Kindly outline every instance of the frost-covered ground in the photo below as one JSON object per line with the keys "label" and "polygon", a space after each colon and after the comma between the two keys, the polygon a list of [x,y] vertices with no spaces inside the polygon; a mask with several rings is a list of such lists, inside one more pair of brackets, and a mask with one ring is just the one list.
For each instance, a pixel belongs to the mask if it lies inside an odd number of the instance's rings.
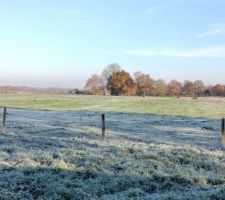
{"label": "frost-covered ground", "polygon": [[220,140],[220,120],[201,118],[191,118],[149,115],[127,113],[106,113],[106,140],[101,142],[100,113],[94,112],[68,112],[16,110],[9,110],[7,118],[7,132],[0,135],[0,199],[225,199],[225,147]]}

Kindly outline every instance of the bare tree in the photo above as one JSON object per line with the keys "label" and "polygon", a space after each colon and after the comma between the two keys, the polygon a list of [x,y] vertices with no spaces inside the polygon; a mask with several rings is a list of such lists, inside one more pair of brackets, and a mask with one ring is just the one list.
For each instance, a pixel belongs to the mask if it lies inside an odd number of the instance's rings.
{"label": "bare tree", "polygon": [[110,64],[103,70],[102,75],[103,83],[105,87],[106,87],[106,86],[110,79],[113,73],[116,72],[114,73],[121,71],[122,69],[120,65],[116,63],[111,63],[113,64]]}
{"label": "bare tree", "polygon": [[88,79],[84,88],[84,89],[89,91],[93,94],[96,95],[100,95],[104,94],[103,81],[101,77],[102,76],[100,76],[96,74],[93,75]]}
{"label": "bare tree", "polygon": [[135,72],[134,74],[136,85],[136,91],[137,95],[140,95],[145,96],[145,95],[149,96],[153,94],[154,92],[154,81],[150,76],[149,74],[145,74],[139,71],[140,72]]}
{"label": "bare tree", "polygon": [[202,80],[198,80],[194,82],[195,95],[200,96],[204,95],[204,93],[206,89],[204,82]]}

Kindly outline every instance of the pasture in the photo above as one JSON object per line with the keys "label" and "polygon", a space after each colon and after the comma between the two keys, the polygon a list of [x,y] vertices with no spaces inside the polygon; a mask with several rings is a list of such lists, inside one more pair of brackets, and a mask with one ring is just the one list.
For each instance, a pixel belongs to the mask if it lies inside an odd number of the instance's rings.
{"label": "pasture", "polygon": [[[202,99],[194,100],[187,98],[120,97],[100,96],[43,95],[28,94],[0,94],[0,105],[9,107],[7,117],[7,129],[5,133],[0,133],[0,199],[108,199],[225,199],[225,147],[220,137],[220,118],[225,116],[225,101],[221,99]],[[100,116],[101,112],[106,114],[106,139],[101,142],[101,127]]]}
{"label": "pasture", "polygon": [[178,99],[174,97],[144,97],[134,97],[90,96],[61,95],[49,94],[34,94],[20,93],[16,94],[4,93],[0,93],[0,106],[34,109],[54,110],[61,111],[71,110],[80,111],[88,111],[111,112],[122,112],[133,113],[150,114],[163,115],[176,116],[197,117],[216,118],[220,118],[225,117],[225,98],[199,98],[198,100],[194,100],[191,98],[182,98]]}

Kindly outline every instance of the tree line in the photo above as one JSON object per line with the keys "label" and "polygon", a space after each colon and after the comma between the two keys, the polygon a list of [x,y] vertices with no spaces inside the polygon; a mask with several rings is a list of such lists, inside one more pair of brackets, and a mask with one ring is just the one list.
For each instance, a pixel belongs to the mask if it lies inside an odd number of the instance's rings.
{"label": "tree line", "polygon": [[88,94],[99,95],[105,95],[107,94],[119,96],[131,96],[135,95],[140,96],[178,96],[176,97],[185,96],[190,96],[196,98],[199,96],[225,96],[225,85],[218,84],[206,86],[202,80],[198,80],[194,82],[187,80],[182,83],[176,80],[172,80],[167,84],[163,79],[155,80],[148,74],[146,74],[140,71],[136,72],[131,77],[130,73],[123,70],[119,64],[114,63],[107,66],[103,71],[101,75],[93,74],[87,81],[84,89]]}

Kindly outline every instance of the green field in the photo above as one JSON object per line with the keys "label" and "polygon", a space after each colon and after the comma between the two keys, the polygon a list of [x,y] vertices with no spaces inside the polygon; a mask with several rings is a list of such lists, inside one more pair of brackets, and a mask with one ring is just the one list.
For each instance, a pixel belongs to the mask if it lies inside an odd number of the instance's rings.
{"label": "green field", "polygon": [[23,93],[15,94],[0,94],[0,106],[23,108],[66,111],[64,110],[78,110],[94,111],[117,112],[140,113],[154,114],[159,115],[184,116],[189,117],[197,117],[218,118],[225,117],[225,103],[224,99],[210,99],[201,98],[197,100],[194,100],[190,98],[182,98],[178,99],[165,97],[166,98],[158,97],[123,97],[101,96],[83,96],[47,94],[27,94]]}

